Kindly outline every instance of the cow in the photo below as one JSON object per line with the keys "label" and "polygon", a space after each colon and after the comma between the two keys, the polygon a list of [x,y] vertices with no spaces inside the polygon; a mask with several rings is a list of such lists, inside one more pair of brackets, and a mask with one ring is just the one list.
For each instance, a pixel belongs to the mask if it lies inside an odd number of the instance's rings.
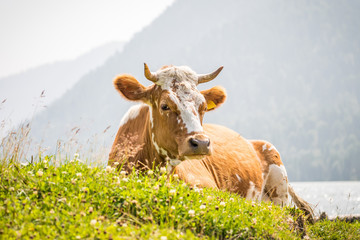
{"label": "cow", "polygon": [[110,152],[108,164],[113,167],[121,165],[123,170],[138,169],[151,169],[155,166],[170,166],[169,173],[178,175],[180,179],[192,185],[229,191],[251,200],[258,201],[271,201],[275,204],[284,206],[289,205],[289,193],[297,206],[301,209],[312,219],[313,212],[309,204],[297,195],[289,183],[286,170],[281,160],[280,154],[272,144],[266,141],[256,140],[247,140],[234,131],[223,126],[212,124],[203,124],[204,114],[219,107],[226,100],[226,93],[223,87],[217,86],[199,92],[196,85],[208,82],[216,78],[223,68],[222,66],[210,74],[198,74],[186,66],[164,66],[156,72],[151,72],[146,64],[144,64],[144,76],[154,84],[146,87],[139,83],[132,75],[124,74],[117,76],[113,81],[115,89],[127,100],[139,102],[141,103],[131,107],[121,120],[119,128]]}

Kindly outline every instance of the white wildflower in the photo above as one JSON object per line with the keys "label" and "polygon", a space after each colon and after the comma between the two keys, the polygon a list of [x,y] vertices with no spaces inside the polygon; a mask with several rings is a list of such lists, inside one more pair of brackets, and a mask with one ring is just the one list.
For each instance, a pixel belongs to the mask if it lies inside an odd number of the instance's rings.
{"label": "white wildflower", "polygon": [[32,171],[28,171],[28,173],[30,176],[34,176],[34,175]]}
{"label": "white wildflower", "polygon": [[210,201],[213,199],[212,196],[207,196],[207,200]]}
{"label": "white wildflower", "polygon": [[188,213],[191,217],[194,217],[195,215],[195,211],[193,210],[189,210]]}
{"label": "white wildflower", "polygon": [[167,237],[165,236],[161,236],[160,240],[167,240]]}
{"label": "white wildflower", "polygon": [[112,166],[107,166],[105,170],[105,171],[109,173],[113,172],[114,168],[110,167]]}
{"label": "white wildflower", "polygon": [[227,204],[225,202],[221,201],[220,204],[220,206],[225,206]]}
{"label": "white wildflower", "polygon": [[86,187],[83,187],[82,190],[82,191],[86,193],[90,190]]}
{"label": "white wildflower", "polygon": [[120,171],[120,175],[122,176],[126,176],[127,174],[127,172],[125,171]]}
{"label": "white wildflower", "polygon": [[94,219],[90,221],[90,225],[92,225],[92,226],[96,225],[97,221],[98,220]]}
{"label": "white wildflower", "polygon": [[9,190],[10,192],[11,190],[11,192],[15,190],[15,188],[14,187],[10,187]]}
{"label": "white wildflower", "polygon": [[174,180],[178,180],[179,177],[178,174],[173,174],[173,176]]}
{"label": "white wildflower", "polygon": [[175,206],[171,206],[171,209],[174,210],[175,210]]}
{"label": "white wildflower", "polygon": [[152,170],[148,170],[147,174],[150,175],[152,175],[154,172]]}
{"label": "white wildflower", "polygon": [[160,173],[162,173],[163,174],[167,172],[166,167],[161,167],[160,169]]}
{"label": "white wildflower", "polygon": [[202,210],[206,208],[206,205],[202,204],[201,206],[200,204],[200,209]]}
{"label": "white wildflower", "polygon": [[79,157],[79,153],[75,153],[74,156],[75,159],[78,159]]}
{"label": "white wildflower", "polygon": [[234,198],[230,198],[229,201],[234,201]]}
{"label": "white wildflower", "polygon": [[43,176],[43,171],[41,170],[37,170],[39,171],[35,174],[40,177]]}
{"label": "white wildflower", "polygon": [[77,177],[81,177],[82,175],[82,173],[78,172],[80,173],[76,173],[76,175]]}
{"label": "white wildflower", "polygon": [[127,182],[130,180],[127,178],[123,178],[122,181]]}
{"label": "white wildflower", "polygon": [[175,195],[176,194],[176,190],[175,189],[171,189],[169,192],[170,195]]}

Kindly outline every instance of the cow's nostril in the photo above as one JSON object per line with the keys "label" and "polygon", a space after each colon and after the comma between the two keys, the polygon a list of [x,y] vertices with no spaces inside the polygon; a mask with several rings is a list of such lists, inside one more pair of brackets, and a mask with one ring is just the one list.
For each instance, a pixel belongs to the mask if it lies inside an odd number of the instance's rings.
{"label": "cow's nostril", "polygon": [[193,138],[192,138],[189,140],[191,147],[196,148],[198,147],[199,143],[199,141]]}
{"label": "cow's nostril", "polygon": [[210,145],[210,140],[207,140],[207,147],[211,146]]}

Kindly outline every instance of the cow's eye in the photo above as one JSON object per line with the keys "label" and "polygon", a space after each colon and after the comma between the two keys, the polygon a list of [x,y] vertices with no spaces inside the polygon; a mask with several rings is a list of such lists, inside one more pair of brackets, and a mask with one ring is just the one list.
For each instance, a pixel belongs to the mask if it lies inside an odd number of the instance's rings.
{"label": "cow's eye", "polygon": [[162,104],[161,107],[161,109],[165,111],[170,110],[169,106],[166,104]]}

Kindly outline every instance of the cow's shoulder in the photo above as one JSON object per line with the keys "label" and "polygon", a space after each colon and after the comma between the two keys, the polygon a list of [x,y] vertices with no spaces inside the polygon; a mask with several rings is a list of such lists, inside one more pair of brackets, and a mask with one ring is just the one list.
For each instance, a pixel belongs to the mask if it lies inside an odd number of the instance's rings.
{"label": "cow's shoulder", "polygon": [[121,120],[119,128],[109,155],[109,159],[108,164],[110,164],[128,159],[127,163],[136,161],[144,154],[144,150],[147,146],[148,130],[146,129],[147,123],[149,121],[149,106],[145,104],[138,104],[140,105],[135,105],[130,108]]}

